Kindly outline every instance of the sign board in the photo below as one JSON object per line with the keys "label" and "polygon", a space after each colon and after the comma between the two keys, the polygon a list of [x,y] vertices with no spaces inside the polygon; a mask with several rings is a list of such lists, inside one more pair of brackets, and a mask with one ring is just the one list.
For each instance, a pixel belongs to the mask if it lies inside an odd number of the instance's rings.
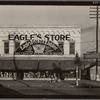
{"label": "sign board", "polygon": [[24,55],[32,55],[39,54],[43,55],[43,54],[47,55],[58,54],[59,55],[60,54],[64,54],[63,50],[64,52],[63,47],[63,43],[61,47],[61,44],[60,46],[58,41],[58,44],[58,45],[53,42],[48,40],[38,39],[39,40],[34,39],[32,40],[28,40],[19,46],[15,52],[16,55],[21,55],[19,54]]}
{"label": "sign board", "polygon": [[[76,47],[75,46],[75,42],[79,42],[80,44],[81,38],[81,32],[80,27],[76,26],[34,26],[30,27],[24,26],[26,27],[22,27],[18,26],[20,27],[5,27],[1,30],[3,30],[2,34],[5,36],[4,32],[8,33],[6,35],[7,39],[5,40],[9,41],[13,41],[11,42],[9,47],[11,47],[12,48],[14,52],[12,52],[12,54],[19,55],[60,55],[71,54],[68,51],[74,52],[75,50],[74,48],[77,48],[77,47],[78,46],[78,48],[80,48],[79,45],[76,45]],[[74,43],[70,46],[71,50],[70,48],[69,50],[69,43]],[[17,28],[17,30],[14,29]],[[13,45],[13,47],[10,46]]]}
{"label": "sign board", "polygon": [[93,59],[100,58],[100,53],[88,53],[84,54],[84,59]]}
{"label": "sign board", "polygon": [[21,43],[19,47],[16,49],[14,54],[17,55],[64,55],[64,41],[70,41],[73,40],[69,37],[71,37],[71,33],[66,32],[66,34],[62,32],[63,33],[58,33],[61,31],[48,31],[44,30],[46,31],[41,31],[41,30],[37,32],[38,31],[34,30],[34,33],[30,34],[9,34],[8,36],[8,40],[19,41],[23,41],[23,43]]}

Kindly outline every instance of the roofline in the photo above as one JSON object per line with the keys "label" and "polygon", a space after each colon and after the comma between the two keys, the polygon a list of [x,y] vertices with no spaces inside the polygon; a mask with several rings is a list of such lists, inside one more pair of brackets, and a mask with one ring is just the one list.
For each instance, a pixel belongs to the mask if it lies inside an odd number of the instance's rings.
{"label": "roofline", "polygon": [[0,28],[82,28],[78,25],[37,25],[29,26],[23,25],[15,26],[17,25],[13,26],[0,26]]}

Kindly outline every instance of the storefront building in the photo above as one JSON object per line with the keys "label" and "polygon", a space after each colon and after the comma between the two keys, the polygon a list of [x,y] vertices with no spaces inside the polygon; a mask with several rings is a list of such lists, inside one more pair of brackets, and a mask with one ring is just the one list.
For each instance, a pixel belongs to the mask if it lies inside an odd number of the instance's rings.
{"label": "storefront building", "polygon": [[75,68],[74,60],[76,52],[78,52],[79,56],[81,55],[81,31],[80,27],[74,26],[36,26],[32,27],[0,27],[0,79],[39,79],[55,77],[63,79],[68,78],[74,78],[75,76]]}
{"label": "storefront building", "polygon": [[[88,61],[87,60],[88,64],[86,64],[86,62],[85,60],[85,65],[86,65],[88,66],[85,66],[85,67],[83,71],[82,69],[82,79],[89,80],[96,80],[96,63],[95,59],[91,59],[93,60]],[[98,81],[100,81],[100,60],[98,60]]]}

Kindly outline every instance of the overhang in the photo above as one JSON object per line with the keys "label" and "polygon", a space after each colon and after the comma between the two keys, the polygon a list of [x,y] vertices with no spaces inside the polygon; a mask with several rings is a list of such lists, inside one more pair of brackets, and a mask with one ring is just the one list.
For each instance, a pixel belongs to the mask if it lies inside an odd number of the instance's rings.
{"label": "overhang", "polygon": [[3,71],[15,71],[19,70],[17,71],[21,70],[25,71],[28,70],[26,71],[33,70],[37,70],[38,62],[39,61],[33,60],[0,60],[0,70]]}
{"label": "overhang", "polygon": [[65,60],[63,61],[61,61],[60,64],[60,69],[64,71],[69,70],[75,70],[76,68],[76,64],[75,66],[74,60],[66,60],[68,61]]}
{"label": "overhang", "polygon": [[57,60],[40,60],[39,65],[39,70],[55,70],[53,69],[59,68],[59,61]]}
{"label": "overhang", "polygon": [[38,65],[38,61],[36,60],[14,60],[14,64],[17,69],[20,70],[37,70]]}
{"label": "overhang", "polygon": [[14,72],[15,69],[13,60],[0,60],[0,71],[7,71],[5,70],[9,71],[13,70]]}
{"label": "overhang", "polygon": [[61,69],[59,70],[64,71],[75,70],[76,69],[76,65],[74,64],[74,60],[60,60],[62,61],[56,60],[39,60],[41,61],[37,60],[0,60],[0,70],[2,71],[3,70],[10,71],[14,70],[12,71],[18,71],[16,70],[21,71],[41,71],[46,70],[44,71],[49,70],[47,71],[52,70],[56,70]]}

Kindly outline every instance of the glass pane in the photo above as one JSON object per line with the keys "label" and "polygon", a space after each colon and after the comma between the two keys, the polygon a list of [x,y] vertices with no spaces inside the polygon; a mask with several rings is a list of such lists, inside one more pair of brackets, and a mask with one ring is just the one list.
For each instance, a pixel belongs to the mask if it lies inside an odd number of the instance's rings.
{"label": "glass pane", "polygon": [[71,43],[70,44],[70,54],[75,54],[75,42]]}
{"label": "glass pane", "polygon": [[20,42],[15,42],[15,50],[20,46]]}
{"label": "glass pane", "polygon": [[4,42],[4,52],[5,54],[9,54],[9,42]]}

